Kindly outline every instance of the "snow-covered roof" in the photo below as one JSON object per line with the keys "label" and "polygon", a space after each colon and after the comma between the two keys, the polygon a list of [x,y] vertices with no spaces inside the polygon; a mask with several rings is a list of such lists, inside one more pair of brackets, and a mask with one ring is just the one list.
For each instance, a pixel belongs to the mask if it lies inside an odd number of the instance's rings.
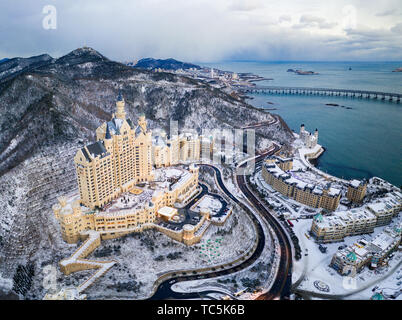
{"label": "snow-covered roof", "polygon": [[367,205],[368,208],[372,210],[372,211],[376,213],[380,213],[388,209],[385,203],[383,202],[379,202],[377,203],[372,203]]}
{"label": "snow-covered roof", "polygon": [[341,191],[338,189],[331,187],[330,186],[328,194],[332,196],[336,196],[340,194]]}
{"label": "snow-covered roof", "polygon": [[138,194],[134,194],[129,192],[121,194],[118,198],[112,201],[110,206],[105,209],[104,211],[100,211],[96,213],[97,217],[125,215],[129,211],[135,212],[137,210],[141,210],[145,208],[152,200],[152,199],[155,194],[155,190],[151,190],[146,188],[135,187],[140,190],[141,188],[142,192]]}
{"label": "snow-covered roof", "polygon": [[166,207],[163,207],[158,210],[158,214],[166,217],[170,219],[171,218],[175,215],[177,214],[177,209],[170,207],[164,206]]}
{"label": "snow-covered roof", "polygon": [[358,222],[370,220],[374,220],[376,219],[375,215],[368,211],[362,208],[357,209],[353,209],[349,211],[340,211],[335,213],[335,215],[329,216],[323,216],[323,218],[319,220],[314,221],[321,227],[329,227],[344,226]]}
{"label": "snow-covered roof", "polygon": [[162,147],[166,146],[166,143],[164,138],[160,136],[154,136],[152,140],[152,144],[156,146],[160,146]]}
{"label": "snow-covered roof", "polygon": [[376,246],[380,248],[383,252],[384,251],[393,244],[396,240],[396,238],[391,236],[387,233],[386,232],[382,232],[375,237],[371,243]]}
{"label": "snow-covered roof", "polygon": [[[274,163],[269,163],[265,162],[263,164],[268,172],[269,172],[277,178],[280,178],[288,184],[291,184],[302,190],[306,188],[313,190],[313,193],[320,195],[323,193],[323,189],[320,187],[307,182],[305,182],[295,177],[290,174],[285,172],[281,169]],[[338,196],[341,192],[341,190],[328,186],[328,194],[331,196]]]}
{"label": "snow-covered roof", "polygon": [[355,188],[356,188],[360,185],[360,181],[355,179],[354,179],[350,181],[350,185],[354,187]]}

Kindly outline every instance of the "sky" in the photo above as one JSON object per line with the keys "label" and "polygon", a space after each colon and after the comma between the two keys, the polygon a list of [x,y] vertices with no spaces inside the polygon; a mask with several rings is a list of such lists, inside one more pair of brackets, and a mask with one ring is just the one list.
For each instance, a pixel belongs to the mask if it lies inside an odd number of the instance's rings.
{"label": "sky", "polygon": [[79,47],[90,46],[111,59],[121,61],[130,61],[146,57],[163,58],[174,58],[190,62],[215,62],[227,60],[304,61],[402,61],[402,0],[253,0],[88,0],[84,1],[64,0],[0,0],[0,59],[7,57],[25,57],[46,53],[54,57],[59,57]]}

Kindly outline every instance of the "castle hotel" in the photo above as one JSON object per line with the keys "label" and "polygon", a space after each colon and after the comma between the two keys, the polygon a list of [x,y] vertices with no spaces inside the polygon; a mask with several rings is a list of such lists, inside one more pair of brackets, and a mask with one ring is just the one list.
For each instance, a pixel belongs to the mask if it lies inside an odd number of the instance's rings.
{"label": "castle hotel", "polygon": [[67,242],[74,243],[80,239],[83,231],[94,230],[101,233],[102,238],[112,238],[148,228],[155,228],[177,240],[190,244],[198,241],[209,224],[209,213],[203,210],[199,223],[193,226],[188,225],[180,231],[161,227],[154,223],[157,219],[170,220],[177,216],[177,211],[174,206],[183,207],[200,192],[198,185],[199,168],[193,164],[186,166],[178,164],[187,161],[199,160],[201,155],[211,155],[214,143],[205,137],[189,134],[176,135],[169,138],[163,135],[152,138],[151,131],[147,129],[147,122],[143,114],[139,116],[137,124],[126,118],[124,98],[119,94],[116,104],[116,112],[110,121],[104,123],[96,129],[96,142],[78,150],[74,158],[76,170],[79,193],[72,196],[59,198],[59,202],[52,207],[61,227],[63,239]]}
{"label": "castle hotel", "polygon": [[116,105],[117,111],[112,120],[101,125],[96,131],[97,142],[81,149],[77,153],[74,159],[77,175],[81,201],[82,204],[92,209],[96,207],[100,208],[107,203],[140,182],[146,182],[152,180],[151,169],[152,171],[151,150],[151,132],[147,130],[147,123],[144,115],[140,115],[137,126],[134,126],[130,119],[126,119],[126,114],[124,108],[124,99],[119,95]]}

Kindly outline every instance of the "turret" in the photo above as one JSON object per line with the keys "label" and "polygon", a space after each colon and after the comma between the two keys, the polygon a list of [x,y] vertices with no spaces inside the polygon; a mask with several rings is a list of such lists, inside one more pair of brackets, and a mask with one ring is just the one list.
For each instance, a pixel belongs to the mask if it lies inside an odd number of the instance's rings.
{"label": "turret", "polygon": [[147,122],[145,116],[146,115],[142,113],[142,115],[141,113],[138,120],[138,124],[141,128],[144,133],[146,133],[147,129]]}
{"label": "turret", "polygon": [[119,93],[116,104],[116,118],[124,120],[126,119],[125,104],[124,98],[123,98],[120,90]]}
{"label": "turret", "polygon": [[302,135],[303,134],[305,129],[304,124],[301,124],[300,131],[300,135]]}
{"label": "turret", "polygon": [[318,130],[316,127],[314,134],[314,135],[318,141]]}
{"label": "turret", "polygon": [[106,132],[104,142],[105,147],[108,152],[111,152],[113,144],[112,135],[111,137],[109,125],[107,122]]}

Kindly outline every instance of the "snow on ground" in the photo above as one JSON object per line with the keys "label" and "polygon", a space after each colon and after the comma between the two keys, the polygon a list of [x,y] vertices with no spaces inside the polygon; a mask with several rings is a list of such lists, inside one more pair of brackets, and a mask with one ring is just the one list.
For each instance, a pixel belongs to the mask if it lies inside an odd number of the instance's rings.
{"label": "snow on ground", "polygon": [[4,279],[0,273],[0,293],[7,294],[10,292],[13,286],[13,282],[12,279],[5,278]]}
{"label": "snow on ground", "polygon": [[305,170],[306,168],[306,167],[299,159],[295,158],[293,160],[293,166],[292,171]]}
{"label": "snow on ground", "polygon": [[[176,283],[172,287],[173,290],[179,292],[198,292],[211,290],[220,292],[218,298],[228,295],[233,299],[245,300],[254,298],[253,290],[257,288],[257,292],[266,292],[271,286],[277,271],[279,265],[278,242],[276,238],[273,239],[268,236],[266,240],[266,245],[260,256],[253,264],[242,270],[231,274],[210,279],[201,279]],[[251,293],[243,291],[248,288],[249,288],[252,287],[252,291]],[[264,230],[267,230],[265,225],[263,225]],[[239,295],[234,295],[239,292]]]}
{"label": "snow on ground", "polygon": [[[88,293],[88,299],[140,299],[149,296],[154,282],[160,275],[169,271],[197,268],[204,266],[215,265],[234,260],[252,246],[255,238],[255,230],[248,216],[242,211],[236,208],[223,227],[211,225],[208,229],[200,243],[189,247],[173,240],[163,234],[153,230],[149,230],[138,234],[134,234],[118,239],[102,241],[101,246],[87,259],[115,260],[119,262],[105,274],[101,279],[84,293]],[[216,257],[210,262],[200,255],[200,247],[210,239],[214,241],[222,237],[221,245],[217,250],[220,255]],[[137,290],[126,290],[127,286],[132,286]],[[96,255],[102,254],[101,258]]]}
{"label": "snow on ground", "polygon": [[[304,273],[306,276],[297,289],[310,291],[318,293],[323,293],[314,286],[314,282],[318,280],[322,281],[329,286],[329,290],[328,294],[337,295],[342,295],[349,294],[356,289],[349,289],[347,278],[340,275],[332,268],[329,265],[333,255],[341,245],[350,245],[362,238],[369,239],[373,238],[378,234],[382,232],[385,227],[381,227],[375,228],[374,234],[347,237],[344,242],[330,243],[323,244],[327,249],[327,253],[322,253],[319,249],[313,238],[308,239],[305,234],[310,230],[312,222],[310,218],[297,221],[293,221],[295,233],[299,239],[302,250],[302,258],[298,261],[294,261],[293,270],[293,283],[296,282]],[[390,260],[389,266],[375,271],[370,271],[366,266],[361,273],[356,274],[356,285],[357,290],[364,287],[373,282],[378,281],[384,276],[395,271],[394,268],[401,268],[402,256],[402,252],[397,252],[394,257]],[[368,289],[350,297],[356,299],[369,299],[372,294],[370,290],[375,286],[373,285]],[[382,286],[382,281],[379,285]]]}
{"label": "snow on ground", "polygon": [[396,265],[396,269],[394,272],[390,272],[389,271],[390,275],[376,284],[370,286],[366,289],[360,292],[349,297],[351,299],[366,299],[372,296],[377,292],[382,294],[385,298],[392,299],[391,295],[396,295],[395,300],[402,300],[402,260],[401,253],[399,253],[399,267],[396,261],[391,265]]}
{"label": "snow on ground", "polygon": [[200,211],[202,209],[209,209],[211,213],[212,216],[219,212],[219,211],[222,207],[222,203],[217,199],[209,195],[205,195],[196,205],[196,206],[192,208],[192,209],[196,211]]}

